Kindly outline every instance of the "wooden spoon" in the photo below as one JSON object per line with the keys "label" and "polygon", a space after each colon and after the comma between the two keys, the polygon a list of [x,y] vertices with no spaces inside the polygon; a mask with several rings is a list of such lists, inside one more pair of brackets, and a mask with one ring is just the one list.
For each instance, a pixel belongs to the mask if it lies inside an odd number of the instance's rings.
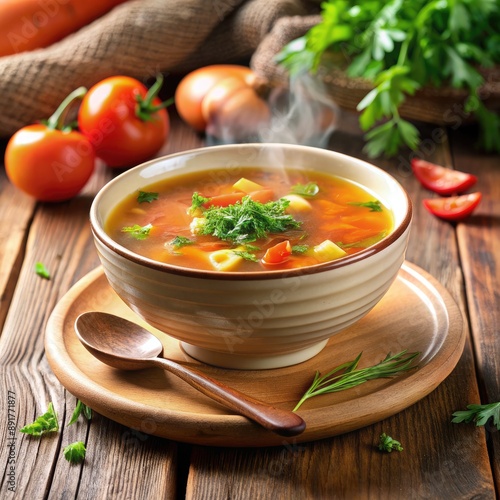
{"label": "wooden spoon", "polygon": [[126,370],[137,370],[153,366],[162,368],[174,374],[210,398],[259,424],[269,430],[283,436],[293,436],[302,433],[306,426],[304,420],[294,412],[274,407],[255,399],[225,385],[194,369],[186,367],[174,361],[162,357],[163,347],[160,341],[149,331],[134,323],[115,315],[99,312],[88,312],[80,315],[75,322],[75,330],[79,339],[89,352],[102,362],[117,369]]}

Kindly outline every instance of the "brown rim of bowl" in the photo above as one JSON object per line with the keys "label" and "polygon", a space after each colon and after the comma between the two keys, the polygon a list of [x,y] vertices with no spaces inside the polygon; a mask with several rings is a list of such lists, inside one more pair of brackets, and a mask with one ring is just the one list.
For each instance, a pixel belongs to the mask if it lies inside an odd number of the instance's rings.
{"label": "brown rim of bowl", "polygon": [[[387,236],[375,244],[357,253],[328,262],[298,268],[282,270],[265,270],[253,272],[230,272],[226,273],[218,271],[200,270],[182,267],[153,260],[137,254],[114,242],[95,221],[95,206],[100,193],[96,195],[90,211],[90,222],[93,235],[105,246],[115,253],[132,262],[162,272],[195,278],[201,278],[213,280],[253,281],[257,280],[278,279],[319,273],[343,267],[358,261],[363,260],[385,249],[402,236],[410,224],[412,217],[412,202],[405,189],[399,185],[406,198],[408,209],[402,222]],[[195,149],[181,152],[168,156],[171,157],[200,151]],[[379,167],[369,164],[379,170],[399,184],[392,176]]]}

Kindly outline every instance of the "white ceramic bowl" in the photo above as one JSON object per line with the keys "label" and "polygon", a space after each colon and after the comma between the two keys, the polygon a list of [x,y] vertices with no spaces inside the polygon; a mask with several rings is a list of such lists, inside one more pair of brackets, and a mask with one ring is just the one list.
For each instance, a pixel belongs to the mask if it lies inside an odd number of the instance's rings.
{"label": "white ceramic bowl", "polygon": [[[246,369],[276,368],[302,362],[320,352],[330,337],[365,316],[388,290],[403,263],[409,235],[412,210],[409,197],[397,181],[381,169],[352,157],[322,149],[293,145],[267,144],[246,144],[217,146],[188,151],[153,160],[124,172],[106,185],[97,195],[91,207],[90,220],[98,253],[110,285],[132,310],[154,327],[180,340],[186,353],[203,362],[229,368]],[[349,179],[362,185],[395,214],[394,231],[378,243],[356,254],[323,264],[290,271],[263,271],[250,274],[192,270],[157,262],[138,255],[117,244],[104,232],[103,225],[114,206],[126,196],[160,180],[183,173],[205,171],[208,175],[214,169],[230,169],[246,166],[279,168],[284,165],[291,168],[311,168]]]}

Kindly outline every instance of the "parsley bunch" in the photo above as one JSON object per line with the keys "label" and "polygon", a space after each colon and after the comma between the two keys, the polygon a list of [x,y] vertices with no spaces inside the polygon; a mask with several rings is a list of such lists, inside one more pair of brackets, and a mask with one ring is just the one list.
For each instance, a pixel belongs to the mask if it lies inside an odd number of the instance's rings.
{"label": "parsley bunch", "polygon": [[484,149],[500,151],[500,116],[488,110],[477,93],[485,80],[477,67],[491,67],[500,62],[500,3],[496,0],[360,0],[329,0],[322,4],[322,21],[307,32],[305,36],[290,42],[276,58],[292,75],[305,71],[316,71],[325,61],[323,57],[326,52],[340,57],[339,66],[351,77],[360,77],[372,82],[374,88],[358,104],[361,126],[367,133],[366,153],[371,157],[395,155],[403,145],[416,150],[420,141],[419,133],[414,125],[400,116],[399,109],[406,98],[425,86],[449,86],[468,90],[468,96],[464,110],[475,115],[481,128],[481,145]]}

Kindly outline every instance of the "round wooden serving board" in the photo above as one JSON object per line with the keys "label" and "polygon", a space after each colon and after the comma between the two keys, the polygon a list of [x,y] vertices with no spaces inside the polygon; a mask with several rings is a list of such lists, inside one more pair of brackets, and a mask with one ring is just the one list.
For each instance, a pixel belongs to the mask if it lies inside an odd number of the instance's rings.
{"label": "round wooden serving board", "polygon": [[307,423],[306,432],[294,438],[293,442],[305,442],[329,437],[364,427],[401,411],[433,391],[451,372],[461,356],[465,340],[464,324],[458,307],[445,288],[431,276],[413,264],[405,263],[390,290],[378,305],[361,321],[331,338],[324,350],[313,358],[295,366],[271,370],[249,371],[222,369],[198,362],[184,353],[177,340],[149,327],[128,308],[110,288],[101,268],[97,268],[79,281],[59,302],[49,319],[45,340],[46,355],[56,376],[71,393],[99,413],[115,421],[143,432],[179,441],[205,445],[250,447],[283,445],[287,440],[264,429],[244,417],[235,414],[209,399],[172,375],[160,369],[125,372],[108,367],[97,360],[80,344],[72,327],[79,313],[95,310],[113,313],[141,323],[161,339],[168,357],[197,367],[214,378],[275,406],[292,409],[310,384],[317,369],[323,374],[341,363],[352,360],[363,351],[359,367],[371,365],[380,361],[390,352],[394,354],[404,349],[422,354],[417,358],[418,368],[391,379],[372,380],[346,391],[315,397],[305,402],[298,411]]}

